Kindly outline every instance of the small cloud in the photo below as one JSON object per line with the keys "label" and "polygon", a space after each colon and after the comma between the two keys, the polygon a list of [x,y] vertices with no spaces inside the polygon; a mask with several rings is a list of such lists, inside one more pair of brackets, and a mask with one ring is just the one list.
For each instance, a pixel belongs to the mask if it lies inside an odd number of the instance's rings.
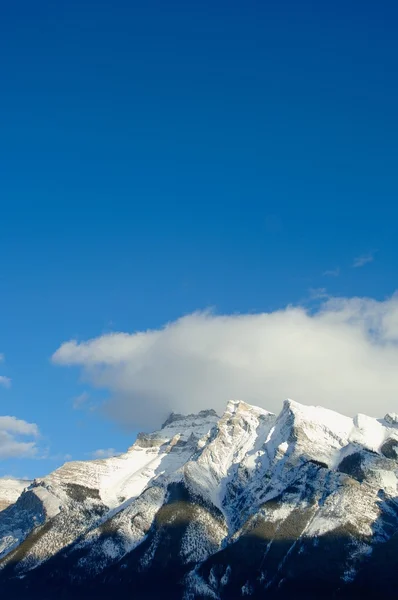
{"label": "small cloud", "polygon": [[4,376],[0,376],[0,385],[6,388],[10,388],[11,386],[11,379],[8,377]]}
{"label": "small cloud", "polygon": [[338,267],[334,268],[336,269],[327,270],[323,272],[323,276],[336,277],[338,277],[340,274],[340,268]]}
{"label": "small cloud", "polygon": [[37,448],[36,441],[24,441],[25,438],[37,438],[39,435],[39,430],[36,424],[27,422],[12,416],[0,416],[0,459],[15,458],[23,458],[21,457],[34,458],[37,454]]}
{"label": "small cloud", "polygon": [[90,456],[95,459],[101,459],[108,458],[119,455],[120,453],[121,452],[117,452],[114,448],[109,448],[105,449],[99,449],[90,453]]}
{"label": "small cloud", "polygon": [[66,454],[59,453],[59,454],[50,455],[49,452],[49,448],[47,448],[40,458],[55,461],[68,461],[72,460],[72,455],[68,453]]}
{"label": "small cloud", "polygon": [[80,410],[87,401],[89,398],[89,394],[86,392],[84,392],[74,398],[73,401],[72,405],[74,410]]}
{"label": "small cloud", "polygon": [[0,353],[0,362],[3,362],[5,360],[5,356],[4,353]]}
{"label": "small cloud", "polygon": [[39,435],[39,431],[37,425],[33,423],[29,423],[23,420],[17,418],[13,416],[0,416],[0,430],[4,430],[10,432],[14,434],[23,435],[28,435],[36,437]]}
{"label": "small cloud", "polygon": [[352,267],[355,268],[359,268],[364,266],[365,265],[374,261],[374,258],[375,252],[369,252],[369,253],[361,255],[355,258]]}
{"label": "small cloud", "polygon": [[311,300],[322,299],[326,299],[330,297],[325,287],[321,287],[319,288],[310,288],[309,290],[310,298]]}

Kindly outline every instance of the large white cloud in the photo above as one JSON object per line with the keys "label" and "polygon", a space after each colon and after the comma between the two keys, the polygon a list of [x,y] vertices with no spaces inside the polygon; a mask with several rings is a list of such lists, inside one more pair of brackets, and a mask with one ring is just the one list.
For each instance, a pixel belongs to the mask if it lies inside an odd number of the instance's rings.
{"label": "large white cloud", "polygon": [[39,435],[39,431],[37,425],[33,423],[29,423],[13,416],[0,416],[0,459],[30,457],[34,457],[37,453],[36,439]]}
{"label": "large white cloud", "polygon": [[110,397],[103,407],[109,417],[125,426],[156,427],[170,411],[191,412],[210,407],[222,412],[228,399],[241,399],[276,412],[280,410],[282,399],[289,397],[307,404],[319,404],[349,414],[360,412],[382,417],[387,411],[397,411],[398,401],[398,294],[384,301],[377,301],[366,298],[332,298],[325,301],[315,312],[302,307],[292,307],[271,313],[219,316],[209,313],[195,313],[168,324],[163,329],[130,334],[124,333],[107,334],[81,343],[74,341],[65,342],[53,355],[53,362],[62,365],[75,365],[82,368],[83,378],[94,386],[110,390]]}

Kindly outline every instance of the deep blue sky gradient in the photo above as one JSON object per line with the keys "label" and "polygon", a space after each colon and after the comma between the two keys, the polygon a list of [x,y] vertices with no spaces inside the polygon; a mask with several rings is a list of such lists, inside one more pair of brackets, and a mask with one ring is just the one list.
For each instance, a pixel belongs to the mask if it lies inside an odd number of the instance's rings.
{"label": "deep blue sky gradient", "polygon": [[[2,4],[0,19],[0,350],[7,356],[0,373],[13,379],[12,389],[0,389],[0,412],[38,423],[43,435],[42,445],[49,445],[49,459],[38,461],[9,461],[0,466],[0,474],[42,474],[58,465],[66,452],[80,459],[98,447],[126,448],[135,436],[121,432],[98,417],[71,410],[72,398],[85,389],[75,372],[51,366],[49,358],[62,342],[71,338],[83,340],[111,330],[132,331],[157,327],[186,313],[211,306],[223,313],[272,310],[308,299],[310,288],[326,287],[331,294],[385,297],[397,289],[398,147],[398,6],[396,2],[222,1],[57,1],[17,1]],[[361,269],[351,269],[354,257],[376,251],[374,262]],[[340,277],[323,277],[322,272],[340,266]]]}

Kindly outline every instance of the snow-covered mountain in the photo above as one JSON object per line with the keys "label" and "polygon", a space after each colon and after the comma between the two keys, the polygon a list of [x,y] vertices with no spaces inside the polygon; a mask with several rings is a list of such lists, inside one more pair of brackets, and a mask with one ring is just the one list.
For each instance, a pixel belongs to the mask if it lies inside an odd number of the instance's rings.
{"label": "snow-covered mountain", "polygon": [[172,414],[159,431],[140,435],[127,453],[108,459],[68,463],[45,478],[34,480],[13,505],[0,512],[0,586],[16,598],[53,598],[57,595],[78,598],[108,598],[117,590],[137,599],[160,598],[190,599],[271,598],[332,598],[374,597],[379,593],[395,592],[395,566],[398,561],[398,416],[392,413],[379,420],[361,414],[352,419],[320,407],[306,406],[287,400],[278,416],[242,402],[230,402],[221,418],[211,410],[188,416]]}

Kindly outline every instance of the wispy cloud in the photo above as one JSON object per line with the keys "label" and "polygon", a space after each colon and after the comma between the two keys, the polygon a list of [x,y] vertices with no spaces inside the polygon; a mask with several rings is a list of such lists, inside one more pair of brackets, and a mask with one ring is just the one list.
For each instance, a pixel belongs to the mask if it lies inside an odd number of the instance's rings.
{"label": "wispy cloud", "polygon": [[10,388],[11,386],[11,379],[8,377],[4,376],[0,376],[0,385],[6,388]]}
{"label": "wispy cloud", "polygon": [[61,453],[55,454],[51,454],[49,453],[49,449],[47,449],[47,453],[43,453],[41,457],[39,458],[43,458],[54,461],[68,461],[72,460],[72,455],[68,453],[65,454]]}
{"label": "wispy cloud", "polygon": [[330,297],[330,295],[325,287],[322,287],[318,288],[310,288],[309,291],[309,299],[312,300],[322,299],[326,299]]}
{"label": "wispy cloud", "polygon": [[336,268],[324,271],[322,276],[337,277],[340,275],[340,269],[341,268],[337,267]]}
{"label": "wispy cloud", "polygon": [[26,484],[31,483],[32,480],[30,479],[26,475],[21,477],[16,477],[16,476],[12,474],[7,473],[0,476],[0,481],[1,479],[5,480],[4,479],[19,481],[25,481],[28,483]]}
{"label": "wispy cloud", "polygon": [[355,268],[359,268],[364,266],[365,265],[374,261],[375,253],[374,251],[366,254],[361,255],[355,258],[352,267]]}
{"label": "wispy cloud", "polygon": [[121,453],[117,452],[114,448],[109,448],[105,449],[97,449],[97,450],[90,453],[90,456],[95,459],[101,459],[108,458],[119,455]]}
{"label": "wispy cloud", "polygon": [[74,398],[73,397],[72,406],[74,410],[77,410],[82,409],[85,404],[86,404],[90,396],[88,395],[90,394],[85,391],[79,395]]}

